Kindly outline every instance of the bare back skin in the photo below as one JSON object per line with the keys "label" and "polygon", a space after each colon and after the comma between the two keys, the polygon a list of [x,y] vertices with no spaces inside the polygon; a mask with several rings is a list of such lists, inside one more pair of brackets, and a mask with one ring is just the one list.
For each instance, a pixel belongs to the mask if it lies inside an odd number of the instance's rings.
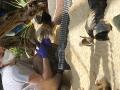
{"label": "bare back skin", "polygon": [[45,80],[41,80],[38,86],[39,86],[40,90],[58,90],[60,82],[61,75],[57,75],[59,74],[56,75],[49,79]]}
{"label": "bare back skin", "polygon": [[42,78],[39,83],[39,85],[38,85],[40,89],[45,90],[58,90],[60,83],[61,79],[61,75],[57,73],[58,74],[53,75],[53,73],[50,66],[48,59],[44,59],[46,60],[43,60],[43,69]]}
{"label": "bare back skin", "polygon": [[[59,73],[53,74],[53,72],[50,65],[49,60],[47,58],[43,58],[43,61],[44,62],[39,62],[43,64],[42,66],[42,74],[41,71],[39,74],[35,73],[34,74],[30,76],[30,78],[29,82],[32,83],[36,84],[37,85],[39,90],[58,90],[59,87],[61,82],[61,74]],[[37,57],[40,61],[42,58],[40,58],[37,56],[33,59],[37,59]],[[41,67],[39,67],[40,71],[41,69],[40,70]]]}

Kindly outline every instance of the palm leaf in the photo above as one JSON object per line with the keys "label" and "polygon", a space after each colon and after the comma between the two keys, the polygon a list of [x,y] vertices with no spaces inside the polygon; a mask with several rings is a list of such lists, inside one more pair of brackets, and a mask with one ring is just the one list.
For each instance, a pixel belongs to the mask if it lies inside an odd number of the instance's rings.
{"label": "palm leaf", "polygon": [[20,6],[16,4],[16,5],[11,2],[3,1],[4,3],[8,4],[17,8],[21,8],[21,6]]}
{"label": "palm leaf", "polygon": [[26,25],[25,26],[24,28],[23,26],[22,32],[22,36],[20,37],[26,38],[28,30],[30,29],[33,24],[31,22]]}
{"label": "palm leaf", "polygon": [[27,5],[27,1],[25,0],[16,0],[14,1],[9,1],[11,2],[3,1],[3,2],[7,4],[11,5],[17,8],[21,8],[26,6]]}

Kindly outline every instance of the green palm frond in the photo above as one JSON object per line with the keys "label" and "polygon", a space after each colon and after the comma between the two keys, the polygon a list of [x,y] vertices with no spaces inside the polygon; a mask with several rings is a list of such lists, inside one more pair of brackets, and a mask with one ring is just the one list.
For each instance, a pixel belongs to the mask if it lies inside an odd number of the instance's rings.
{"label": "green palm frond", "polygon": [[29,23],[23,27],[22,32],[22,36],[20,37],[26,38],[28,31],[32,26],[33,25],[31,21],[30,23]]}
{"label": "green palm frond", "polygon": [[27,3],[27,1],[25,0],[16,0],[17,3],[15,4],[18,4],[20,6],[25,7]]}
{"label": "green palm frond", "polygon": [[29,35],[29,31],[33,26],[34,25],[30,22],[29,24],[25,25],[25,26],[22,31],[21,36],[23,38],[24,38],[23,42],[23,46],[27,47],[26,46],[30,37]]}
{"label": "green palm frond", "polygon": [[17,8],[21,8],[26,6],[27,5],[27,1],[25,0],[16,0],[14,1],[9,1],[11,2],[3,1],[3,2],[7,4],[11,5]]}
{"label": "green palm frond", "polygon": [[15,57],[18,58],[19,58],[24,55],[25,51],[24,49],[20,48],[12,48],[8,49],[13,53],[14,53]]}

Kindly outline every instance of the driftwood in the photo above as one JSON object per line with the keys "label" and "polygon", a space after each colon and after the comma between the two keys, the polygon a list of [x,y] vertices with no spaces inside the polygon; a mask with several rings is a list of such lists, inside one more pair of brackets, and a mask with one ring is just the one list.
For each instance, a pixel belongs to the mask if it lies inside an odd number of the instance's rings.
{"label": "driftwood", "polygon": [[[48,5],[44,2],[39,1],[41,0],[30,0],[24,8],[21,8],[11,12],[2,17],[1,18],[2,22],[3,22],[0,26],[0,37],[3,37],[5,33],[9,32],[9,31],[19,24],[22,23],[26,23],[26,24],[30,22],[30,20],[34,18],[39,12],[44,10],[47,6]],[[5,19],[2,19],[3,18]]]}

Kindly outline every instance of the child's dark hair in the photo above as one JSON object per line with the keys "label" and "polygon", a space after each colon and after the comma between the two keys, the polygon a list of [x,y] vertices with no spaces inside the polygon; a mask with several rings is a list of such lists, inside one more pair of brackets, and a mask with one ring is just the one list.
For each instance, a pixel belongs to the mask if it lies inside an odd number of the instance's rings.
{"label": "child's dark hair", "polygon": [[51,23],[51,17],[49,13],[45,12],[43,12],[41,20],[42,23],[49,24]]}
{"label": "child's dark hair", "polygon": [[49,13],[45,12],[43,12],[41,17],[40,15],[36,16],[36,19],[35,19],[38,24],[43,24],[41,23],[46,24],[51,24],[52,20],[51,22],[51,17]]}

